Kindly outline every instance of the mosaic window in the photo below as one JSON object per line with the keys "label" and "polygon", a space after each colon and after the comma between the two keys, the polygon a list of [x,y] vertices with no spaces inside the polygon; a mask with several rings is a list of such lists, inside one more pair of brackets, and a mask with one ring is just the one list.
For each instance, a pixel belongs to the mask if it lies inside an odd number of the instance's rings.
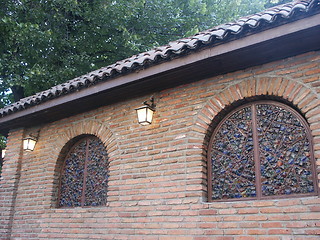
{"label": "mosaic window", "polygon": [[217,126],[211,138],[208,158],[209,174],[211,181],[208,188],[209,200],[242,199],[260,199],[276,197],[282,197],[308,195],[313,195],[317,192],[314,162],[310,131],[308,125],[301,115],[291,108],[286,105],[271,101],[264,102],[255,102],[248,104],[236,109],[225,117]]}
{"label": "mosaic window", "polygon": [[62,170],[60,186],[59,205],[61,207],[96,206],[105,205],[107,200],[108,172],[108,154],[101,140],[95,137],[91,136],[89,137],[83,138],[73,146],[67,155]]}

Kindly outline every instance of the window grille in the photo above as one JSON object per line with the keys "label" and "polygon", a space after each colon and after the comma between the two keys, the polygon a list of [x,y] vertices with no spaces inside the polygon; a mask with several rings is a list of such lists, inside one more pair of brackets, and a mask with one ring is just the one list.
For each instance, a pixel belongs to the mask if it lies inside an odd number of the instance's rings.
{"label": "window grille", "polygon": [[208,189],[209,201],[217,200],[256,199],[289,197],[305,195],[316,195],[317,190],[313,152],[311,135],[309,127],[304,118],[295,110],[284,104],[272,101],[256,101],[242,106],[229,113],[216,127],[210,140],[208,156],[208,174],[209,178]]}
{"label": "window grille", "polygon": [[107,200],[108,172],[108,154],[101,140],[93,136],[89,136],[82,139],[73,145],[66,157],[64,163],[62,170],[60,184],[59,201],[58,205],[61,207],[96,206],[105,205]]}

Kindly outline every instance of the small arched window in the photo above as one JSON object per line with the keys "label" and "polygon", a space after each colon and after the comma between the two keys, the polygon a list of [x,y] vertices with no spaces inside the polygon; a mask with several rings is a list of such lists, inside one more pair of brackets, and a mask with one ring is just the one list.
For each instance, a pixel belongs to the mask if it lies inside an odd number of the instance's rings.
{"label": "small arched window", "polygon": [[209,178],[208,189],[209,201],[215,200],[250,199],[278,198],[282,197],[308,195],[315,195],[317,191],[313,153],[310,129],[302,116],[293,109],[283,104],[272,101],[260,101],[244,105],[229,113],[216,127],[210,140],[208,156],[208,173]]}
{"label": "small arched window", "polygon": [[108,154],[101,140],[93,136],[88,136],[83,138],[74,144],[66,156],[62,170],[60,182],[59,200],[58,204],[60,207],[97,206],[105,205],[107,200],[108,172]]}

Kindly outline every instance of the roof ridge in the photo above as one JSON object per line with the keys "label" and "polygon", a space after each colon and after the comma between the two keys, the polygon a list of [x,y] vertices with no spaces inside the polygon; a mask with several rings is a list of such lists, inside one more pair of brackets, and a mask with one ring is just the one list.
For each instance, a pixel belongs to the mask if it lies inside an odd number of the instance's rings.
{"label": "roof ridge", "polygon": [[276,21],[280,17],[287,20],[298,12],[307,12],[316,5],[320,7],[320,0],[295,0],[295,1],[272,7],[258,13],[242,17],[235,21],[219,25],[204,31],[199,32],[189,37],[182,38],[175,41],[170,42],[166,45],[156,47],[146,52],[140,53],[93,71],[78,77],[74,78],[28,97],[19,100],[19,101],[0,109],[0,118],[14,112],[22,110],[41,103],[78,90],[89,87],[99,82],[104,81],[120,74],[125,74],[138,68],[144,68],[151,64],[156,64],[170,59],[174,56],[180,57],[190,51],[198,50],[202,46],[208,46],[216,41],[228,40],[228,36],[238,36],[245,31],[243,30],[246,26],[249,29],[256,29],[265,23],[270,25]]}

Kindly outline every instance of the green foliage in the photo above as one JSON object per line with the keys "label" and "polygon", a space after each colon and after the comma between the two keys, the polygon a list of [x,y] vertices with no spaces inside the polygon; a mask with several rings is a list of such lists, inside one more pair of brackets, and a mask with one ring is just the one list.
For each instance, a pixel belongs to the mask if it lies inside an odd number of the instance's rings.
{"label": "green foliage", "polygon": [[268,0],[266,1],[265,2],[265,8],[273,7],[273,6],[282,4],[287,3],[292,1],[284,0]]}
{"label": "green foliage", "polygon": [[[139,0],[132,1],[115,0],[0,0],[0,108],[21,98],[49,88],[54,85],[64,82],[70,79],[107,65],[135,54],[180,38],[191,35],[222,23],[231,21],[243,16],[260,11],[267,7],[287,2],[288,0]],[[0,137],[0,148],[4,148],[6,142],[4,137]]]}
{"label": "green foliage", "polygon": [[281,0],[146,0],[125,1],[120,0],[0,0],[1,7],[0,12],[0,108],[26,95],[27,96],[91,71],[138,53],[149,49],[214,26],[221,23],[230,21],[242,16],[262,10],[267,5],[275,4]]}
{"label": "green foliage", "polygon": [[5,137],[0,135],[0,149],[5,149],[6,145],[6,138]]}

